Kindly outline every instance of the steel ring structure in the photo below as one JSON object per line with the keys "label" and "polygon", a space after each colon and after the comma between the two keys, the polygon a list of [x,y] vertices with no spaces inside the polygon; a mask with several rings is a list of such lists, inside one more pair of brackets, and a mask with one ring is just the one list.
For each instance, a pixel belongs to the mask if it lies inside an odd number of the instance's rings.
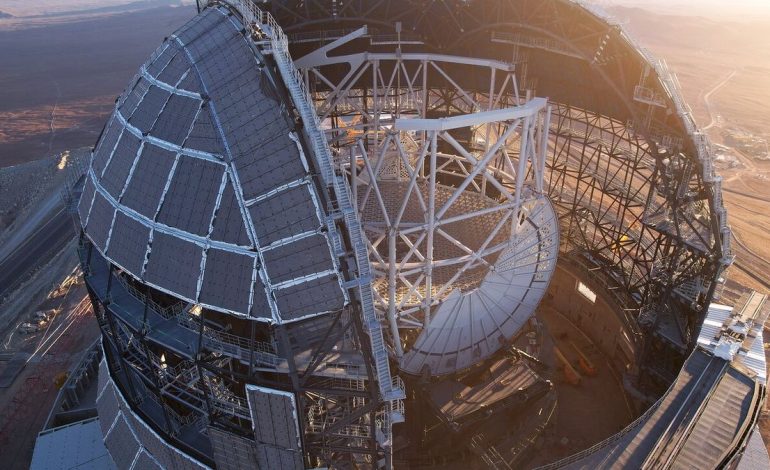
{"label": "steel ring structure", "polygon": [[[640,373],[643,386],[660,391],[675,376],[701,322],[722,270],[732,262],[729,227],[721,195],[721,177],[715,175],[708,140],[697,128],[676,80],[663,61],[658,61],[629,37],[622,27],[598,9],[574,1],[456,2],[387,1],[352,3],[331,10],[314,3],[273,2],[270,7],[288,36],[299,65],[319,54],[318,47],[350,35],[356,28],[369,27],[365,38],[347,43],[336,52],[337,57],[363,50],[379,67],[379,80],[356,66],[357,77],[343,67],[314,69],[308,79],[321,91],[315,98],[326,101],[324,88],[331,88],[331,102],[318,107],[322,116],[345,115],[361,90],[395,99],[400,95],[417,102],[422,94],[436,97],[425,105],[428,116],[484,110],[478,101],[507,99],[497,93],[505,81],[505,73],[498,72],[496,77],[448,66],[420,81],[406,59],[412,50],[512,63],[517,77],[516,89],[500,93],[518,99],[519,92],[548,97],[551,107],[546,176],[547,192],[559,216],[562,255],[605,271],[608,285],[624,293],[620,304],[633,315],[644,368],[659,369]],[[394,73],[373,53],[397,49],[403,71]],[[343,103],[333,111],[332,104]]]}
{"label": "steel ring structure", "polygon": [[[629,336],[629,367],[623,371],[629,393],[654,412],[690,356],[722,271],[732,262],[729,229],[707,137],[698,130],[673,76],[603,13],[569,0],[461,1],[396,0],[337,2],[227,0],[198,3],[199,14],[165,40],[128,85],[94,148],[78,208],[82,233],[79,251],[95,313],[103,334],[97,405],[105,443],[115,461],[126,468],[346,468],[437,467],[448,461],[481,461],[491,467],[522,458],[528,445],[515,446],[503,457],[480,429],[494,415],[514,417],[529,444],[544,430],[555,407],[553,384],[537,375],[537,361],[510,347],[545,299],[559,262],[601,284]],[[489,406],[473,397],[496,396]]]}
{"label": "steel ring structure", "polygon": [[[507,63],[433,54],[362,53],[330,58],[327,52],[366,34],[363,29],[302,58],[296,63],[308,81],[313,76],[330,83],[324,72],[348,66],[347,79],[330,93],[318,92],[316,106],[320,118],[329,123],[326,135],[339,159],[338,167],[348,181],[369,246],[369,256],[375,275],[376,306],[389,325],[393,353],[405,373],[438,376],[465,370],[496,353],[530,318],[548,285],[558,253],[558,229],[553,209],[544,192],[546,133],[550,111],[542,98],[527,100],[518,95],[516,76]],[[437,119],[429,119],[428,109],[442,104],[428,88],[412,85],[432,81],[434,73],[451,85],[455,82],[444,69],[448,66],[463,66],[466,73],[489,74],[492,90],[482,112],[474,112],[475,101],[469,97],[464,113]],[[374,90],[371,99],[360,92],[356,78],[365,74],[381,85],[381,92]],[[397,83],[406,83],[406,89],[397,89]],[[387,75],[387,84],[379,81]]]}

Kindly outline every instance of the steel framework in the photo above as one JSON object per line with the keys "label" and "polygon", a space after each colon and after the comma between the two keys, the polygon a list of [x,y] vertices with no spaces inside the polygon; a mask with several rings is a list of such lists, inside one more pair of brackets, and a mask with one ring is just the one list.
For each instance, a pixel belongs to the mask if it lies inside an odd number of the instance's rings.
{"label": "steel framework", "polygon": [[[195,123],[218,99],[182,87],[187,74],[170,84],[143,67],[136,80],[145,87],[135,106],[142,104],[150,91],[169,94],[147,131],[123,113],[128,96],[119,101],[112,123],[136,144],[124,165],[126,174],[116,195],[102,181],[120,158],[108,131],[94,151],[79,253],[100,327],[110,376],[138,419],[204,464],[220,463],[223,448],[240,448],[248,460],[269,448],[296,467],[326,465],[339,467],[390,465],[393,423],[404,420],[402,381],[390,375],[389,353],[407,374],[428,376],[458,374],[498,352],[532,313],[546,290],[557,256],[607,283],[639,350],[635,369],[628,372],[650,400],[670,383],[692,345],[721,271],[732,261],[720,178],[714,175],[707,138],[697,131],[674,78],[629,39],[617,24],[569,0],[423,2],[414,0],[270,2],[277,20],[248,0],[212,2],[191,29],[223,24],[228,37],[245,40],[249,67],[263,71],[305,178],[246,196],[234,145],[223,153],[187,149],[156,135],[154,125],[173,98],[196,100]],[[216,217],[207,220],[202,235],[160,221],[160,210],[181,160],[220,171],[212,211],[219,212],[227,189],[236,192],[234,212],[248,222],[244,244],[212,240]],[[308,189],[317,226],[261,246],[253,219],[261,202],[299,187]],[[249,293],[245,308],[203,302],[205,271],[216,249],[247,258]],[[175,155],[161,198],[150,217],[128,207],[126,191],[146,149],[156,147]],[[147,260],[160,259],[162,235],[203,252],[199,263],[192,262],[195,284],[187,293],[145,279]],[[332,259],[326,269],[274,282],[264,269],[271,251],[319,235]],[[325,277],[340,291],[340,307],[290,317],[275,297]],[[296,416],[296,438],[277,443],[264,431],[257,408],[260,396],[281,401],[277,422]],[[110,246],[121,228],[141,226],[138,271],[115,261]],[[208,122],[208,130],[226,142],[229,122]],[[100,226],[90,220],[97,201],[111,218]],[[254,312],[256,293],[265,290],[265,312]],[[266,98],[237,116],[272,107]],[[195,47],[203,58],[213,41]]]}
{"label": "steel framework", "polygon": [[[513,63],[435,54],[391,52],[335,54],[347,44],[368,35],[363,27],[324,46],[296,61],[307,82],[329,89],[314,93],[316,110],[323,121],[340,172],[346,174],[368,242],[375,277],[376,304],[389,324],[394,355],[405,371],[416,373],[427,364],[433,374],[455,372],[488,357],[519,329],[503,323],[516,311],[519,328],[533,311],[556,263],[557,228],[544,195],[544,173],[550,111],[544,98],[528,99],[520,97]],[[472,322],[485,338],[472,338],[470,343],[445,338],[460,317],[459,323]],[[489,77],[485,93],[465,90],[454,75],[458,72]],[[477,349],[471,358],[456,357],[459,350]],[[530,277],[513,278],[512,272],[530,269]],[[519,309],[530,289],[538,291],[525,300],[528,307]],[[398,330],[424,330],[419,336]],[[476,312],[466,310],[474,297]],[[404,347],[414,350],[404,355]]]}
{"label": "steel framework", "polygon": [[[708,139],[699,131],[682,97],[675,75],[630,38],[620,25],[599,9],[564,0],[500,2],[492,1],[426,3],[409,0],[356,1],[331,7],[318,2],[273,2],[270,7],[287,32],[296,55],[307,54],[319,46],[329,46],[358,27],[368,26],[367,33],[344,46],[342,56],[366,50],[371,55],[395,46],[402,55],[421,52],[468,56],[484,60],[513,61],[518,79],[509,100],[521,99],[519,93],[548,96],[552,107],[545,175],[547,192],[560,217],[562,258],[571,258],[590,275],[600,276],[619,301],[638,347],[637,368],[631,371],[634,381],[653,400],[674,377],[693,342],[722,271],[732,262],[729,228],[721,197],[721,180],[714,172]],[[447,92],[442,115],[460,114],[472,108],[473,95],[489,93],[488,75],[457,73],[449,84],[445,77],[428,77],[423,89],[443,89]],[[336,77],[308,75],[309,87],[334,96],[341,88],[349,95],[368,93],[389,81],[360,80],[354,85],[347,69]],[[419,79],[405,79],[395,95],[407,96],[422,85]],[[330,117],[328,105],[318,108]],[[340,115],[350,112],[342,103]],[[413,69],[403,77],[415,77]]]}

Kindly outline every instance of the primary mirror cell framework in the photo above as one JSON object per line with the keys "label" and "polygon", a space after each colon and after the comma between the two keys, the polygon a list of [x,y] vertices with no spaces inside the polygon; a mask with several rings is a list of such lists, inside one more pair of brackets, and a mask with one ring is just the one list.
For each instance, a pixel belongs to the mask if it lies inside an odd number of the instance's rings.
{"label": "primary mirror cell framework", "polygon": [[[530,317],[544,293],[554,269],[558,250],[558,228],[555,214],[542,188],[550,110],[545,99],[520,97],[513,65],[502,62],[436,54],[388,52],[329,56],[331,51],[366,34],[365,27],[296,61],[308,82],[323,82],[329,89],[314,93],[315,105],[336,156],[336,167],[346,175],[366,237],[374,275],[375,305],[389,325],[393,356],[397,356],[402,372],[429,376],[444,375],[467,369],[500,349]],[[457,71],[484,77],[489,86],[486,92],[466,92],[451,75]]]}

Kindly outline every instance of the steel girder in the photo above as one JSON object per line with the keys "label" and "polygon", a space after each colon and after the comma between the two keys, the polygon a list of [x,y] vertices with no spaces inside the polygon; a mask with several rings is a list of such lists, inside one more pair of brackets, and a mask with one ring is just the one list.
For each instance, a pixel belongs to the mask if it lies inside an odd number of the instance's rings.
{"label": "steel girder", "polygon": [[[633,316],[644,332],[640,370],[651,370],[657,361],[649,351],[666,351],[679,364],[691,346],[721,272],[731,261],[729,229],[721,199],[720,179],[714,175],[707,139],[699,133],[668,69],[637,45],[618,24],[569,0],[438,2],[384,0],[338,3],[281,1],[268,4],[288,34],[294,57],[301,56],[366,24],[369,34],[344,46],[339,53],[386,50],[396,44],[401,52],[433,52],[515,62],[519,89],[550,98],[555,108],[550,130],[549,191],[561,217],[562,251],[600,265],[626,294]],[[467,93],[483,92],[487,86],[470,73],[455,83]],[[451,88],[434,81],[425,87],[454,104]],[[668,379],[640,378],[640,382],[652,382],[657,390]],[[435,111],[451,114],[461,112],[448,105]],[[326,76],[333,84],[343,77]],[[317,91],[327,86],[316,82]]]}

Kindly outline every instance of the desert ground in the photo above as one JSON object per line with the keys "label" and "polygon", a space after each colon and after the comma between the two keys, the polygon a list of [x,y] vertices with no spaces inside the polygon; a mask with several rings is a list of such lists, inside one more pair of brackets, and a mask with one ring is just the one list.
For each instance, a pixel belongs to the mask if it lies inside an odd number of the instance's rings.
{"label": "desert ground", "polygon": [[718,172],[724,179],[724,197],[734,235],[733,248],[737,261],[728,272],[728,280],[761,291],[768,291],[770,275],[770,244],[766,243],[770,220],[770,211],[766,208],[770,201],[770,155],[767,144],[770,139],[770,115],[765,107],[770,100],[770,38],[767,34],[770,19],[746,17],[743,21],[718,21],[707,17],[658,14],[637,8],[616,7],[608,9],[641,43],[666,62],[679,79],[684,94],[700,127],[706,129],[714,145]]}
{"label": "desert ground", "polygon": [[13,17],[0,19],[0,151],[0,168],[50,156],[60,152],[94,144],[118,96],[139,67],[166,36],[195,14],[195,7],[191,5],[172,7],[165,1],[142,2],[121,7],[113,0],[100,10],[88,9],[69,14],[60,7],[51,14],[44,14],[46,6],[52,9],[62,1],[28,2],[10,0],[0,3],[0,9]]}

